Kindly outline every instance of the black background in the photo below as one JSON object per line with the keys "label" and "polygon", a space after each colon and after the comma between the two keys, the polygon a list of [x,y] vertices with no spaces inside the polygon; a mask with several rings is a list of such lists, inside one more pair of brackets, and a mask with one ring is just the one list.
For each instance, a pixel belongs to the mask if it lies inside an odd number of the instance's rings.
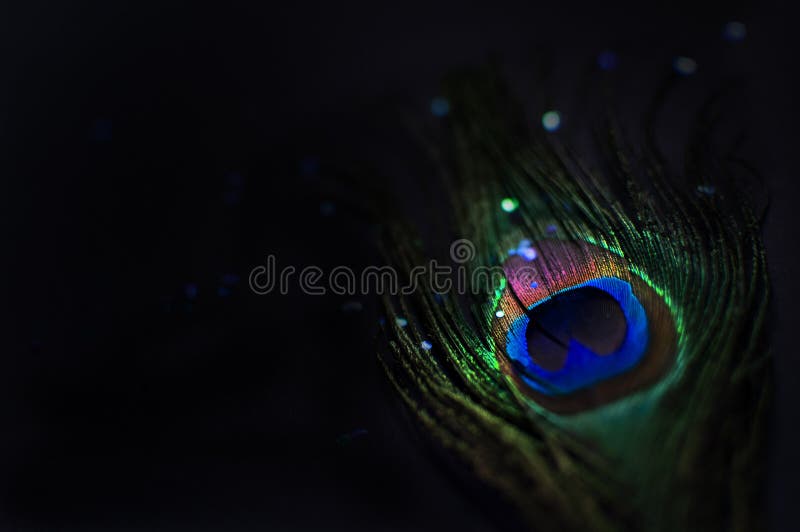
{"label": "black background", "polygon": [[[483,63],[491,52],[508,64],[511,79],[525,85],[527,68],[541,49],[556,57],[555,88],[610,46],[621,53],[622,99],[645,100],[674,54],[697,53],[699,89],[714,83],[701,75],[708,64],[745,76],[752,157],[767,183],[773,200],[765,231],[774,291],[774,351],[777,378],[767,498],[771,530],[792,530],[793,482],[798,476],[796,413],[798,359],[794,348],[796,212],[796,34],[788,11],[753,3],[589,6],[550,3],[484,4],[313,5],[67,4],[54,2],[4,6],[2,17],[1,209],[7,291],[0,373],[1,448],[0,503],[3,530],[93,530],[436,529],[455,527],[472,531],[513,525],[504,506],[435,459],[398,408],[375,358],[376,302],[362,297],[363,311],[344,312],[344,297],[254,296],[246,287],[247,272],[273,252],[281,265],[362,265],[374,260],[368,224],[346,205],[358,195],[341,175],[373,175],[372,186],[389,186],[411,168],[430,173],[398,124],[398,106],[424,114],[443,74],[455,66]],[[749,32],[743,44],[724,44],[719,33],[727,20],[743,20]],[[320,201],[334,201],[334,216],[320,216]],[[678,127],[666,132],[667,144],[683,140]],[[230,287],[221,282],[225,273],[241,278]]]}

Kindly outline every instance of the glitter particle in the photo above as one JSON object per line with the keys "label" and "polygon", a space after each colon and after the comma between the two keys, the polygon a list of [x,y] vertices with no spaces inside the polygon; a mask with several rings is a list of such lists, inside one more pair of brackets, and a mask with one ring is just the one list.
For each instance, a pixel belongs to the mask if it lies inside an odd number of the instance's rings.
{"label": "glitter particle", "polygon": [[561,118],[559,112],[554,110],[545,112],[542,116],[542,124],[545,130],[552,132],[558,130],[560,126],[561,122]]}
{"label": "glitter particle", "polygon": [[531,247],[530,247],[523,249],[520,255],[522,255],[527,261],[531,261],[537,258],[538,255],[535,249]]}
{"label": "glitter particle", "polygon": [[597,63],[600,68],[605,71],[610,71],[616,69],[618,62],[618,58],[617,54],[609,50],[605,50],[598,55],[597,59]]}
{"label": "glitter particle", "polygon": [[510,213],[514,211],[518,208],[518,200],[511,198],[504,198],[501,202],[501,208],[506,212]]}
{"label": "glitter particle", "polygon": [[395,321],[398,326],[402,328],[407,326],[408,323],[406,319],[399,317],[395,319]]}
{"label": "glitter particle", "polygon": [[746,27],[742,22],[732,21],[727,23],[724,27],[723,31],[723,35],[724,39],[730,42],[739,42],[743,40],[746,36]]}
{"label": "glitter particle", "polygon": [[527,239],[522,239],[519,243],[517,248],[515,252],[516,255],[520,256],[526,260],[531,261],[537,258],[538,254],[531,244],[531,241]]}
{"label": "glitter particle", "polygon": [[439,117],[443,117],[449,114],[450,109],[450,105],[448,100],[441,97],[436,97],[431,102],[431,111],[433,115]]}
{"label": "glitter particle", "polygon": [[431,350],[433,346],[428,340],[421,342],[421,347],[426,350]]}
{"label": "glitter particle", "polygon": [[695,73],[697,69],[697,64],[695,60],[691,58],[682,56],[675,58],[673,64],[674,70],[679,74],[687,76]]}
{"label": "glitter particle", "polygon": [[501,318],[505,316],[504,312],[501,310],[499,310],[495,312],[495,315],[497,318]]}

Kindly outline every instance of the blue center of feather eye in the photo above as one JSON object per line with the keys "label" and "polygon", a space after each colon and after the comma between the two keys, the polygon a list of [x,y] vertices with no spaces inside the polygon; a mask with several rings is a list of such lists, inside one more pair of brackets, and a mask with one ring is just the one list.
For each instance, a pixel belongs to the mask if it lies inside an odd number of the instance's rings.
{"label": "blue center of feather eye", "polygon": [[[646,352],[648,341],[648,321],[644,308],[634,294],[630,284],[617,278],[603,277],[569,287],[540,300],[529,307],[527,312],[512,323],[506,336],[506,351],[521,378],[533,389],[547,395],[566,395],[622,373],[634,367]],[[543,336],[566,350],[566,357],[556,370],[540,353],[528,351],[538,350],[537,345],[530,343],[529,327],[536,327],[540,323],[531,323],[531,318],[547,322],[547,317],[536,314],[545,304],[557,308],[561,299],[568,295],[575,295],[583,289],[596,289],[614,300],[625,319],[624,335],[620,335],[620,344],[613,346],[609,353],[601,347],[604,330],[591,331],[592,341],[583,340],[584,336],[575,334],[569,322],[573,320],[569,310],[554,315],[562,317],[565,323],[556,332],[550,327],[541,330]],[[563,303],[562,308],[569,309],[569,303]]]}

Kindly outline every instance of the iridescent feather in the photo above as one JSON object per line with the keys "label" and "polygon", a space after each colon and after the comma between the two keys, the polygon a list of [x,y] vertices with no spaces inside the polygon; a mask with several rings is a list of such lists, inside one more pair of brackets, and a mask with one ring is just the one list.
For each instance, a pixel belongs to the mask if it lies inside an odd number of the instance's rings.
{"label": "iridescent feather", "polygon": [[[618,127],[609,120],[600,146],[606,162],[603,172],[593,170],[566,148],[526,128],[521,112],[494,70],[454,75],[446,84],[448,141],[433,153],[443,171],[453,238],[467,239],[474,245],[475,259],[463,264],[469,280],[478,268],[502,267],[501,279],[489,288],[471,285],[468,295],[419,290],[408,296],[385,295],[387,348],[380,357],[397,392],[436,442],[459,457],[472,472],[511,501],[525,521],[535,530],[751,530],[760,528],[759,495],[760,456],[766,406],[770,396],[769,360],[764,331],[769,288],[757,217],[726,166],[695,151],[687,168],[704,182],[667,176],[655,153],[649,152],[644,170],[634,170]],[[429,259],[407,224],[397,221],[389,225],[383,247],[391,263],[406,273]],[[594,326],[596,318],[609,320],[608,335]],[[579,322],[579,308],[591,308],[588,322]]]}

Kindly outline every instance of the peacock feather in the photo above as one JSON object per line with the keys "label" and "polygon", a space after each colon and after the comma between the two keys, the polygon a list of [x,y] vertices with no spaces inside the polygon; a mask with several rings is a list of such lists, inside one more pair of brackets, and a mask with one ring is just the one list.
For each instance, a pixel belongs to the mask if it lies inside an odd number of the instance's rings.
{"label": "peacock feather", "polygon": [[[614,120],[608,117],[597,140],[603,163],[592,165],[544,133],[526,126],[523,114],[494,68],[454,74],[443,85],[449,108],[446,138],[432,151],[447,194],[438,212],[448,219],[457,277],[466,282],[460,290],[433,290],[431,272],[413,272],[431,256],[418,232],[399,219],[389,224],[382,247],[392,264],[418,283],[413,293],[385,295],[387,348],[380,355],[393,386],[425,431],[485,483],[508,499],[533,530],[751,530],[760,528],[759,495],[760,454],[765,414],[770,396],[769,361],[765,338],[768,285],[757,216],[727,161],[712,156],[697,137],[687,154],[685,175],[669,174],[652,148],[639,163]],[[696,131],[705,127],[701,116]]]}

